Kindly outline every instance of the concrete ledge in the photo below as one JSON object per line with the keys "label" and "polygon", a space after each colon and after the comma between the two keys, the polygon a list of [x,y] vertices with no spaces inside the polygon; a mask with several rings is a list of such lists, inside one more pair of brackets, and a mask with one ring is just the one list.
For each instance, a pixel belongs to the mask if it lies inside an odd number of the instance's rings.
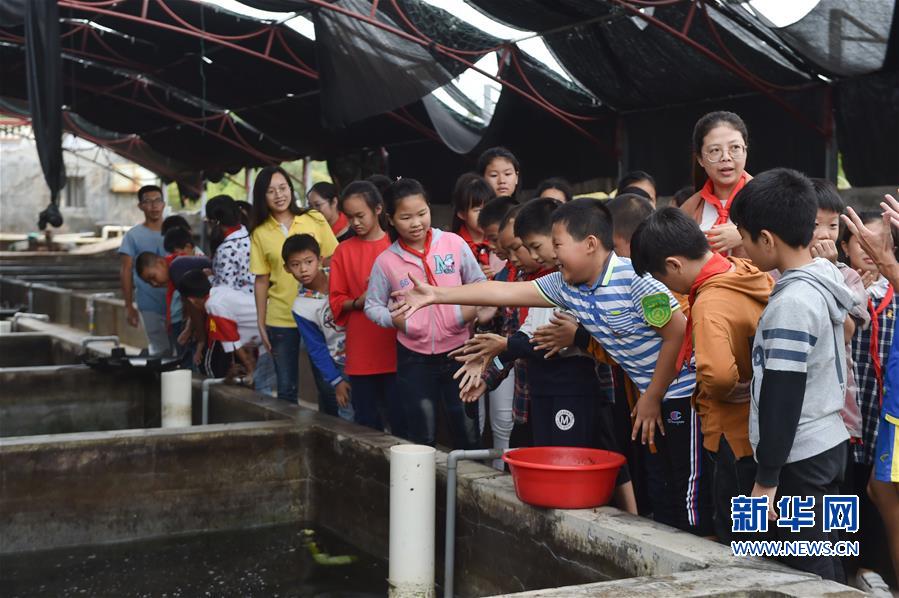
{"label": "concrete ledge", "polygon": [[801,597],[860,598],[866,594],[847,586],[822,580],[815,576],[791,570],[782,571],[758,570],[748,567],[733,566],[721,568],[684,572],[663,576],[643,577],[511,594],[496,595],[492,598],[599,598],[658,597],[663,598],[711,596],[752,596]]}

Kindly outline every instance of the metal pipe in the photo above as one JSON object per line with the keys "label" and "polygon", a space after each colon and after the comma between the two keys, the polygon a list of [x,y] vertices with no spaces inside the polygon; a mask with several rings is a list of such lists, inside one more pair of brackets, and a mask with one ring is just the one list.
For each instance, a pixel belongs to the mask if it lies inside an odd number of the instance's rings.
{"label": "metal pipe", "polygon": [[99,292],[88,295],[86,309],[88,316],[88,332],[93,336],[95,328],[95,308],[94,303],[96,299],[102,298],[115,297],[115,292]]}
{"label": "metal pipe", "polygon": [[454,567],[455,531],[456,516],[455,512],[456,496],[457,464],[462,460],[490,460],[500,458],[507,449],[479,449],[477,450],[455,450],[449,453],[447,461],[446,519],[445,527],[444,584],[444,598],[453,598]]}
{"label": "metal pipe", "polygon": [[11,329],[13,332],[17,330],[16,329],[17,324],[20,319],[32,319],[40,321],[49,322],[51,318],[46,314],[38,314],[27,312],[17,312],[12,316],[11,323]]}
{"label": "metal pipe", "polygon": [[102,342],[112,342],[116,347],[120,347],[120,340],[118,336],[114,335],[110,335],[108,336],[91,336],[82,338],[81,343],[82,349],[86,350],[89,345],[92,344]]}

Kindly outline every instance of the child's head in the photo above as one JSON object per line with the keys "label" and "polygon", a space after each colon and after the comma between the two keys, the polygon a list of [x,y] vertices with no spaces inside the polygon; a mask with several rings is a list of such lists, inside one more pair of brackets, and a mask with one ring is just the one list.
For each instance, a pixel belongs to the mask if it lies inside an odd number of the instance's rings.
{"label": "child's head", "polygon": [[744,172],[747,158],[747,150],[749,138],[746,124],[736,113],[724,111],[715,111],[705,115],[698,120],[693,132],[694,174],[695,189],[699,190],[708,178],[714,185],[727,188],[736,184]]}
{"label": "child's head", "polygon": [[135,269],[139,278],[150,285],[157,288],[167,286],[169,279],[169,270],[168,265],[163,257],[151,252],[144,252],[139,254],[135,263]]}
{"label": "child's head", "polygon": [[314,237],[308,234],[297,234],[287,238],[282,247],[282,255],[285,269],[292,274],[300,284],[306,286],[312,283],[321,270],[321,253],[319,244]]}
{"label": "child's head", "polygon": [[384,212],[384,204],[381,194],[375,184],[365,180],[351,182],[342,192],[340,202],[340,209],[347,216],[349,224],[357,236],[364,239],[374,232],[379,233],[386,227]]}
{"label": "child's head", "polygon": [[634,189],[638,189],[644,193],[655,207],[657,197],[656,184],[654,178],[647,172],[640,170],[635,170],[627,173],[619,180],[616,188],[618,195],[629,193],[634,193]]}
{"label": "child's head", "polygon": [[648,273],[674,291],[683,294],[688,294],[693,283],[707,260],[702,258],[711,257],[708,240],[696,222],[680,209],[673,207],[665,207],[651,214],[638,225],[630,241],[631,259],[635,272],[641,276]]}
{"label": "child's head", "polygon": [[471,232],[483,232],[478,223],[478,217],[485,204],[496,196],[492,188],[480,175],[473,173],[465,173],[457,179],[452,195],[453,209],[453,216],[451,230],[458,233],[464,225]]}
{"label": "child's head", "polygon": [[156,185],[145,185],[140,188],[137,193],[138,207],[144,214],[147,222],[158,222],[162,220],[165,207],[165,201],[160,187]]}
{"label": "child's head", "polygon": [[430,207],[426,193],[421,184],[415,179],[403,178],[393,182],[384,194],[385,209],[391,226],[396,236],[412,246],[424,243],[427,234],[431,227],[431,216]]}
{"label": "child's head", "polygon": [[571,186],[566,179],[556,177],[546,179],[539,184],[536,191],[537,197],[542,198],[548,198],[555,199],[563,203],[567,203],[573,199],[573,191]]}
{"label": "child's head", "polygon": [[800,172],[785,168],[777,168],[763,172],[750,181],[737,195],[730,210],[730,217],[737,226],[742,239],[743,247],[756,266],[765,271],[779,269],[782,257],[788,252],[808,248],[813,238],[818,203],[811,181]]}
{"label": "child's head", "polygon": [[177,285],[178,291],[182,298],[198,308],[203,309],[211,289],[211,285],[207,276],[202,269],[195,269],[187,272],[183,274]]}
{"label": "child's head", "polygon": [[516,214],[514,222],[514,233],[522,242],[528,250],[531,258],[544,268],[553,268],[556,264],[556,254],[553,247],[552,230],[552,216],[561,204],[557,200],[546,198],[534,199],[523,205]]}
{"label": "child's head", "polygon": [[333,224],[339,219],[340,213],[338,207],[338,194],[336,186],[328,182],[318,182],[313,185],[307,193],[307,203],[310,208],[319,211],[325,218],[329,224]]}
{"label": "child's head", "polygon": [[253,190],[253,222],[258,226],[267,220],[270,215],[277,216],[289,212],[300,216],[303,212],[295,201],[294,191],[289,174],[281,166],[268,166],[261,169],[255,179]]}
{"label": "child's head", "polygon": [[613,231],[612,218],[608,209],[601,201],[590,198],[580,198],[561,206],[552,214],[552,239],[559,267],[565,281],[571,284],[582,284],[590,282],[598,273],[596,268],[605,262],[613,248]]}
{"label": "child's head", "polygon": [[[846,226],[840,238],[840,249],[845,257],[843,261],[855,270],[877,272],[877,265],[864,250],[858,240]],[[883,231],[883,217],[880,211],[872,210],[862,210],[858,215],[864,225],[877,235]]]}
{"label": "child's head", "polygon": [[493,188],[495,196],[514,196],[518,187],[520,168],[519,162],[512,152],[503,147],[494,147],[486,150],[479,156],[477,164],[477,171]]}
{"label": "child's head", "polygon": [[163,243],[165,251],[170,254],[174,254],[182,256],[187,255],[193,255],[195,248],[192,235],[186,228],[176,227],[165,233]]}
{"label": "child's head", "polygon": [[206,203],[205,210],[205,217],[207,221],[214,225],[227,228],[238,226],[241,224],[241,213],[237,202],[231,197],[225,194],[221,194],[212,198]]}
{"label": "child's head", "polygon": [[621,257],[631,257],[631,239],[634,232],[641,223],[654,212],[654,208],[651,202],[646,198],[636,194],[625,193],[617,196],[606,203],[613,219],[613,240],[615,252]]}
{"label": "child's head", "polygon": [[506,255],[499,243],[499,236],[500,226],[504,218],[514,207],[518,206],[518,201],[511,197],[497,197],[487,202],[481,210],[478,216],[478,225],[484,233],[485,239],[490,247],[496,254],[505,259]]}
{"label": "child's head", "polygon": [[845,206],[835,186],[830,182],[823,179],[811,178],[817,199],[817,214],[813,239],[817,241],[823,240],[838,241],[840,230],[840,215],[844,212]]}
{"label": "child's head", "polygon": [[162,223],[160,232],[163,236],[168,232],[174,228],[182,228],[190,232],[192,229],[186,218],[178,214],[174,214],[165,218]]}
{"label": "child's head", "polygon": [[532,258],[528,249],[523,243],[520,238],[515,235],[514,229],[514,225],[517,214],[521,208],[518,205],[508,212],[499,224],[499,246],[512,264],[518,269],[528,274],[534,273],[540,270],[540,264]]}

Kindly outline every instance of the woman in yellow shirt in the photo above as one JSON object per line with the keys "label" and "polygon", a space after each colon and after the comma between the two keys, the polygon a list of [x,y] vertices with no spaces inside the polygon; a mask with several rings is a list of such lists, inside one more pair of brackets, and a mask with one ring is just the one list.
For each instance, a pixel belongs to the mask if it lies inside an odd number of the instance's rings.
{"label": "woman in yellow shirt", "polygon": [[278,166],[269,166],[258,172],[253,189],[253,212],[255,227],[251,235],[250,266],[251,272],[256,275],[254,288],[259,330],[263,343],[273,356],[276,370],[278,398],[297,403],[300,336],[290,309],[298,293],[298,283],[285,268],[281,253],[284,242],[290,235],[309,234],[316,238],[327,264],[337,245],[337,241],[325,217],[317,211],[301,209],[297,203],[290,177],[284,169]]}

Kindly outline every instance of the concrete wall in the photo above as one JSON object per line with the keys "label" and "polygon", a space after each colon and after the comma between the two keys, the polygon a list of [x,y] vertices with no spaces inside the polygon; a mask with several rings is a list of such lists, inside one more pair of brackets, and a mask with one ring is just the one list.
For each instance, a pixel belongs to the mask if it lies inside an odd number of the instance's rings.
{"label": "concrete wall", "polygon": [[[27,139],[0,136],[0,215],[0,231],[10,233],[24,233],[37,231],[38,214],[50,202],[50,193],[43,177],[34,142]],[[85,207],[62,207],[62,213],[65,221],[59,232],[94,231],[98,225],[109,224],[129,225],[140,221],[143,215],[137,208],[136,195],[129,193],[123,194],[111,192],[111,173],[108,168],[78,157],[74,153],[66,151],[63,156],[68,177],[84,177],[85,193]],[[66,134],[64,138],[64,148],[79,152],[84,156],[93,159],[95,154],[93,144]],[[127,163],[123,158],[116,162]],[[105,161],[102,154],[98,161]]]}
{"label": "concrete wall", "polygon": [[37,333],[17,333],[13,334],[0,335],[0,368],[23,367],[75,364],[80,363],[79,352],[76,347],[56,336]]}

